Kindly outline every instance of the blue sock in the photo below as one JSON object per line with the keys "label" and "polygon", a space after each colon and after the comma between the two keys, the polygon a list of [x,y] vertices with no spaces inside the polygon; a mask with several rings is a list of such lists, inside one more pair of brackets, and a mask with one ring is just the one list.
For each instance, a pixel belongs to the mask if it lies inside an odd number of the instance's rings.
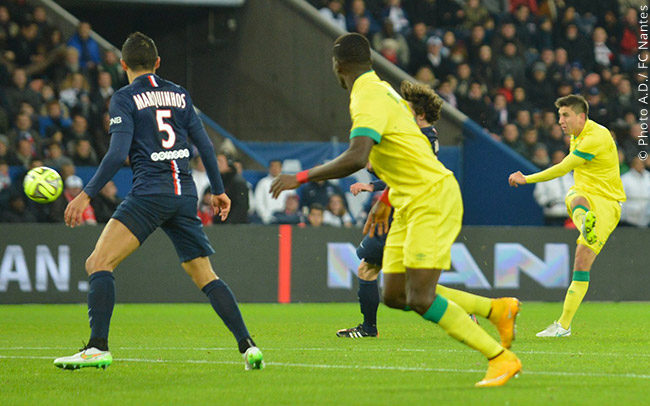
{"label": "blue sock", "polygon": [[370,333],[377,333],[377,312],[380,300],[378,288],[377,280],[369,281],[359,279],[359,287],[358,294],[361,311],[364,317],[363,326],[366,331]]}
{"label": "blue sock", "polygon": [[94,346],[103,351],[108,351],[107,342],[109,331],[110,322],[115,302],[115,286],[113,273],[109,271],[99,271],[90,275],[89,280],[88,305],[88,313],[91,332],[89,345]]}
{"label": "blue sock", "polygon": [[251,346],[256,346],[252,340],[241,315],[238,305],[234,296],[227,284],[220,279],[217,279],[204,286],[202,290],[209,299],[212,306],[221,319],[233,334],[238,343],[240,352],[244,352]]}

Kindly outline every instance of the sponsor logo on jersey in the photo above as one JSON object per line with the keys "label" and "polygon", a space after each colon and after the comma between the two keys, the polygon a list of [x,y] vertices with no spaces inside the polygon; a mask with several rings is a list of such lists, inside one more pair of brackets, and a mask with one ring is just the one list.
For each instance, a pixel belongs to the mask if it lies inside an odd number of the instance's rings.
{"label": "sponsor logo on jersey", "polygon": [[190,154],[190,150],[186,148],[184,149],[169,151],[153,152],[150,156],[151,160],[155,162],[160,161],[165,161],[178,159],[189,158]]}
{"label": "sponsor logo on jersey", "polygon": [[122,119],[121,116],[117,116],[110,119],[110,124],[111,126],[115,124],[120,124],[122,123]]}

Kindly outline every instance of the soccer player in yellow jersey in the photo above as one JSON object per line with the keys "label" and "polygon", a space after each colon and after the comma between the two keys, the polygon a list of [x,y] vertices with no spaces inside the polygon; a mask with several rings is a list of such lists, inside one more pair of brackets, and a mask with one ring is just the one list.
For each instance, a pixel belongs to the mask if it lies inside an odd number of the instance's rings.
{"label": "soccer player in yellow jersey", "polygon": [[519,171],[509,175],[509,185],[514,186],[547,181],[564,175],[573,169],[575,184],[566,195],[567,209],[580,233],[576,246],[573,276],[573,280],[567,292],[561,318],[536,335],[540,337],[567,337],[571,335],[571,322],[588,289],[591,268],[595,259],[620,220],[621,204],[626,198],[620,176],[617,148],[609,130],[588,118],[588,104],[583,97],[576,95],[569,95],[558,99],[555,103],[559,113],[559,123],[564,133],[571,136],[570,153],[563,161],[541,172],[525,176]]}
{"label": "soccer player in yellow jersey", "polygon": [[[271,192],[275,198],[284,190],[296,188],[305,182],[344,177],[364,168],[369,159],[375,172],[390,188],[390,201],[395,210],[393,222],[387,237],[383,263],[384,281],[384,302],[388,307],[413,310],[425,319],[438,324],[453,337],[484,354],[489,359],[487,375],[475,385],[481,387],[503,385],[521,370],[521,362],[515,355],[496,341],[468,317],[466,310],[449,297],[436,294],[436,285],[442,269],[449,269],[451,260],[450,248],[460,231],[463,211],[459,186],[452,173],[437,160],[428,141],[415,122],[411,108],[389,84],[380,80],[372,69],[369,42],[361,35],[353,33],[340,36],[334,43],[333,69],[342,86],[350,91],[350,110],[352,121],[349,148],[331,162],[294,175],[280,174],[271,185]],[[459,300],[467,302],[484,300],[489,308],[489,299],[449,289],[452,295],[458,293]]]}

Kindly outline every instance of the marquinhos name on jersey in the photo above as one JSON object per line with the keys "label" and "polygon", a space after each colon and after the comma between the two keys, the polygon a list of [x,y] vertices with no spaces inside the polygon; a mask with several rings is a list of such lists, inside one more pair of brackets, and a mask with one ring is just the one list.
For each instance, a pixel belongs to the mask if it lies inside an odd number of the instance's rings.
{"label": "marquinhos name on jersey", "polygon": [[185,94],[168,91],[147,91],[142,93],[133,95],[133,99],[138,110],[150,107],[160,108],[161,107],[169,107],[184,108],[186,107]]}

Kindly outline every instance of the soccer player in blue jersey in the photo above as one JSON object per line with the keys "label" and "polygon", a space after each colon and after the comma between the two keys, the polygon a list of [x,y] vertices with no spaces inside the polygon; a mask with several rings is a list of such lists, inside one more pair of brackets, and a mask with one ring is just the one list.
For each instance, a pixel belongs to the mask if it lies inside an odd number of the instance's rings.
{"label": "soccer player in blue jersey", "polygon": [[109,327],[115,301],[115,292],[113,270],[143,243],[159,226],[173,242],[182,266],[197,286],[206,294],[214,309],[234,335],[244,359],[246,371],[265,367],[262,354],[253,341],[243,320],[235,298],[227,284],[217,277],[212,268],[208,256],[214,253],[196,213],[197,193],[190,171],[190,140],[197,147],[207,172],[211,187],[213,208],[224,221],[230,210],[230,199],[225,193],[212,144],[194,110],[191,98],[185,89],[156,75],[160,60],[154,41],[142,33],[137,32],[130,35],[123,45],[121,65],[126,72],[130,84],[113,94],[109,107],[111,140],[109,149],[92,179],[78,196],[67,205],[64,220],[69,227],[81,225],[81,214],[91,200],[114,175],[129,156],[133,171],[133,185],[130,192],[114,213],[99,237],[94,250],[86,261],[86,270],[89,275],[88,312],[91,331],[89,343],[75,355],[55,359],[54,364],[63,369],[77,369],[83,367],[107,367],[113,362],[108,346]]}
{"label": "soccer player in blue jersey", "polygon": [[[377,326],[377,312],[380,300],[377,283],[377,278],[383,263],[383,253],[386,242],[385,229],[383,234],[366,235],[357,248],[357,255],[362,261],[358,268],[359,286],[358,295],[363,322],[355,327],[338,330],[336,334],[338,337],[355,338],[376,337],[378,333]],[[473,312],[489,319],[496,327],[501,339],[501,344],[506,348],[510,348],[514,337],[514,330],[516,318],[519,311],[519,301],[514,298],[506,298],[488,299],[450,288],[438,284],[435,292],[454,299],[470,313],[470,317],[476,322]],[[435,155],[438,156],[439,146],[437,132],[433,124],[439,120],[443,101],[429,86],[403,81],[400,87],[401,94],[413,111],[416,121],[421,131],[428,139]],[[351,186],[351,190],[355,195],[362,191],[374,192],[386,189],[386,183],[381,180],[377,180],[367,184],[358,183]]]}

